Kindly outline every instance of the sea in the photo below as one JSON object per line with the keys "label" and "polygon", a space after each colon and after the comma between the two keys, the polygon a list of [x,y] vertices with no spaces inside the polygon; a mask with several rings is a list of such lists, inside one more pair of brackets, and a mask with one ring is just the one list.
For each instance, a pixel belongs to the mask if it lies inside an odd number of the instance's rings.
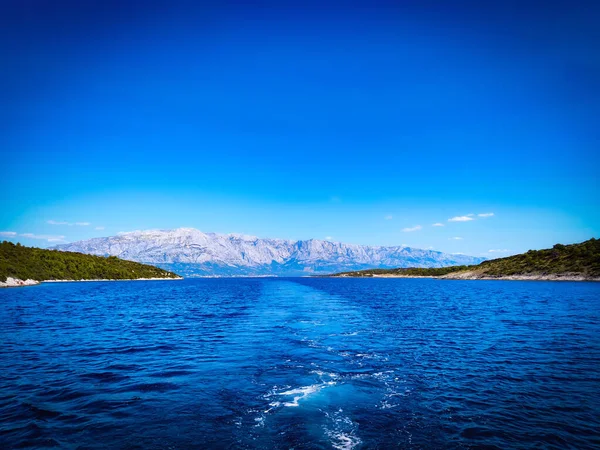
{"label": "sea", "polygon": [[600,283],[572,282],[403,279],[279,278],[217,278],[156,281],[57,283],[0,290],[0,448],[131,449],[585,449],[600,448]]}

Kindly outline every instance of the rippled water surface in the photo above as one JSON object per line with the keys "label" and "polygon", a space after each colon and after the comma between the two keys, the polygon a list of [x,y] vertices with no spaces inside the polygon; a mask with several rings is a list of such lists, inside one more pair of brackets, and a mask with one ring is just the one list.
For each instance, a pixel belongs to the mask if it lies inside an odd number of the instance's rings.
{"label": "rippled water surface", "polygon": [[238,448],[596,448],[600,447],[600,283],[465,281],[417,279],[199,279],[178,281],[45,284],[33,287],[0,290],[0,447],[125,448],[133,449]]}

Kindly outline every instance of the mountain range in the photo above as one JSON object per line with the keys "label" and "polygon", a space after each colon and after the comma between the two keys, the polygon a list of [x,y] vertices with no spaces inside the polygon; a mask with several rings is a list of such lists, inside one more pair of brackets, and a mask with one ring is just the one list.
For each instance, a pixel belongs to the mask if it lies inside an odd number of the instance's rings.
{"label": "mountain range", "polygon": [[59,250],[104,256],[116,256],[123,259],[154,265],[185,276],[291,276],[328,274],[336,272],[377,268],[420,267],[440,267],[481,263],[485,258],[398,246],[368,246],[313,239],[305,240],[293,240],[262,238],[238,234],[227,234],[207,233],[191,228],[180,228],[173,230],[156,230],[128,232],[114,236],[90,239],[52,247]]}

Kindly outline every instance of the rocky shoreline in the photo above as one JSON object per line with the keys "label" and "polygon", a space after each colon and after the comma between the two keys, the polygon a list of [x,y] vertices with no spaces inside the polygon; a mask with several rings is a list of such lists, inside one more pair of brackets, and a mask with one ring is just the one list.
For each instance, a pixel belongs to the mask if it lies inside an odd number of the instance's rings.
{"label": "rocky shoreline", "polygon": [[8,277],[5,282],[0,281],[0,288],[5,287],[18,287],[36,285],[40,283],[39,281],[34,280],[30,279],[24,280]]}
{"label": "rocky shoreline", "polygon": [[11,287],[20,287],[36,285],[42,283],[52,283],[75,282],[105,282],[128,281],[140,281],[163,280],[182,280],[182,277],[174,278],[162,278],[158,277],[154,278],[121,279],[110,279],[68,280],[46,280],[40,281],[28,279],[24,280],[8,277],[5,282],[0,281],[0,288]]}
{"label": "rocky shoreline", "polygon": [[541,274],[521,275],[510,275],[494,277],[485,275],[471,271],[466,272],[460,272],[439,276],[398,275],[394,274],[376,274],[367,277],[363,276],[339,275],[333,277],[360,278],[426,278],[437,279],[460,280],[496,280],[519,281],[592,281],[599,282],[600,278],[596,277],[589,277],[578,274],[555,274],[545,275]]}
{"label": "rocky shoreline", "polygon": [[600,278],[594,277],[589,277],[579,274],[553,274],[507,275],[496,277],[488,276],[475,272],[471,271],[445,275],[438,278],[444,279],[465,280],[500,280],[523,281],[600,281]]}

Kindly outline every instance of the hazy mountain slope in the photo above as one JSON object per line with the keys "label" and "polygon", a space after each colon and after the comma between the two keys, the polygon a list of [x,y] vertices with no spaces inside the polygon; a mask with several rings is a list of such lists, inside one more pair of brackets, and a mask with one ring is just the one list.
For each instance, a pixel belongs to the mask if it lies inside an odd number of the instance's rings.
{"label": "hazy mountain slope", "polygon": [[399,246],[391,247],[365,246],[311,239],[297,241],[263,238],[234,234],[225,235],[213,233],[205,233],[189,227],[173,230],[137,231],[116,236],[86,240],[57,246],[56,249],[106,256],[110,255],[134,261],[154,264],[186,276],[201,275],[231,276],[240,275],[292,275],[329,273],[336,271],[394,267],[441,267],[451,265],[476,264],[485,259],[461,255],[453,255],[432,251]]}

